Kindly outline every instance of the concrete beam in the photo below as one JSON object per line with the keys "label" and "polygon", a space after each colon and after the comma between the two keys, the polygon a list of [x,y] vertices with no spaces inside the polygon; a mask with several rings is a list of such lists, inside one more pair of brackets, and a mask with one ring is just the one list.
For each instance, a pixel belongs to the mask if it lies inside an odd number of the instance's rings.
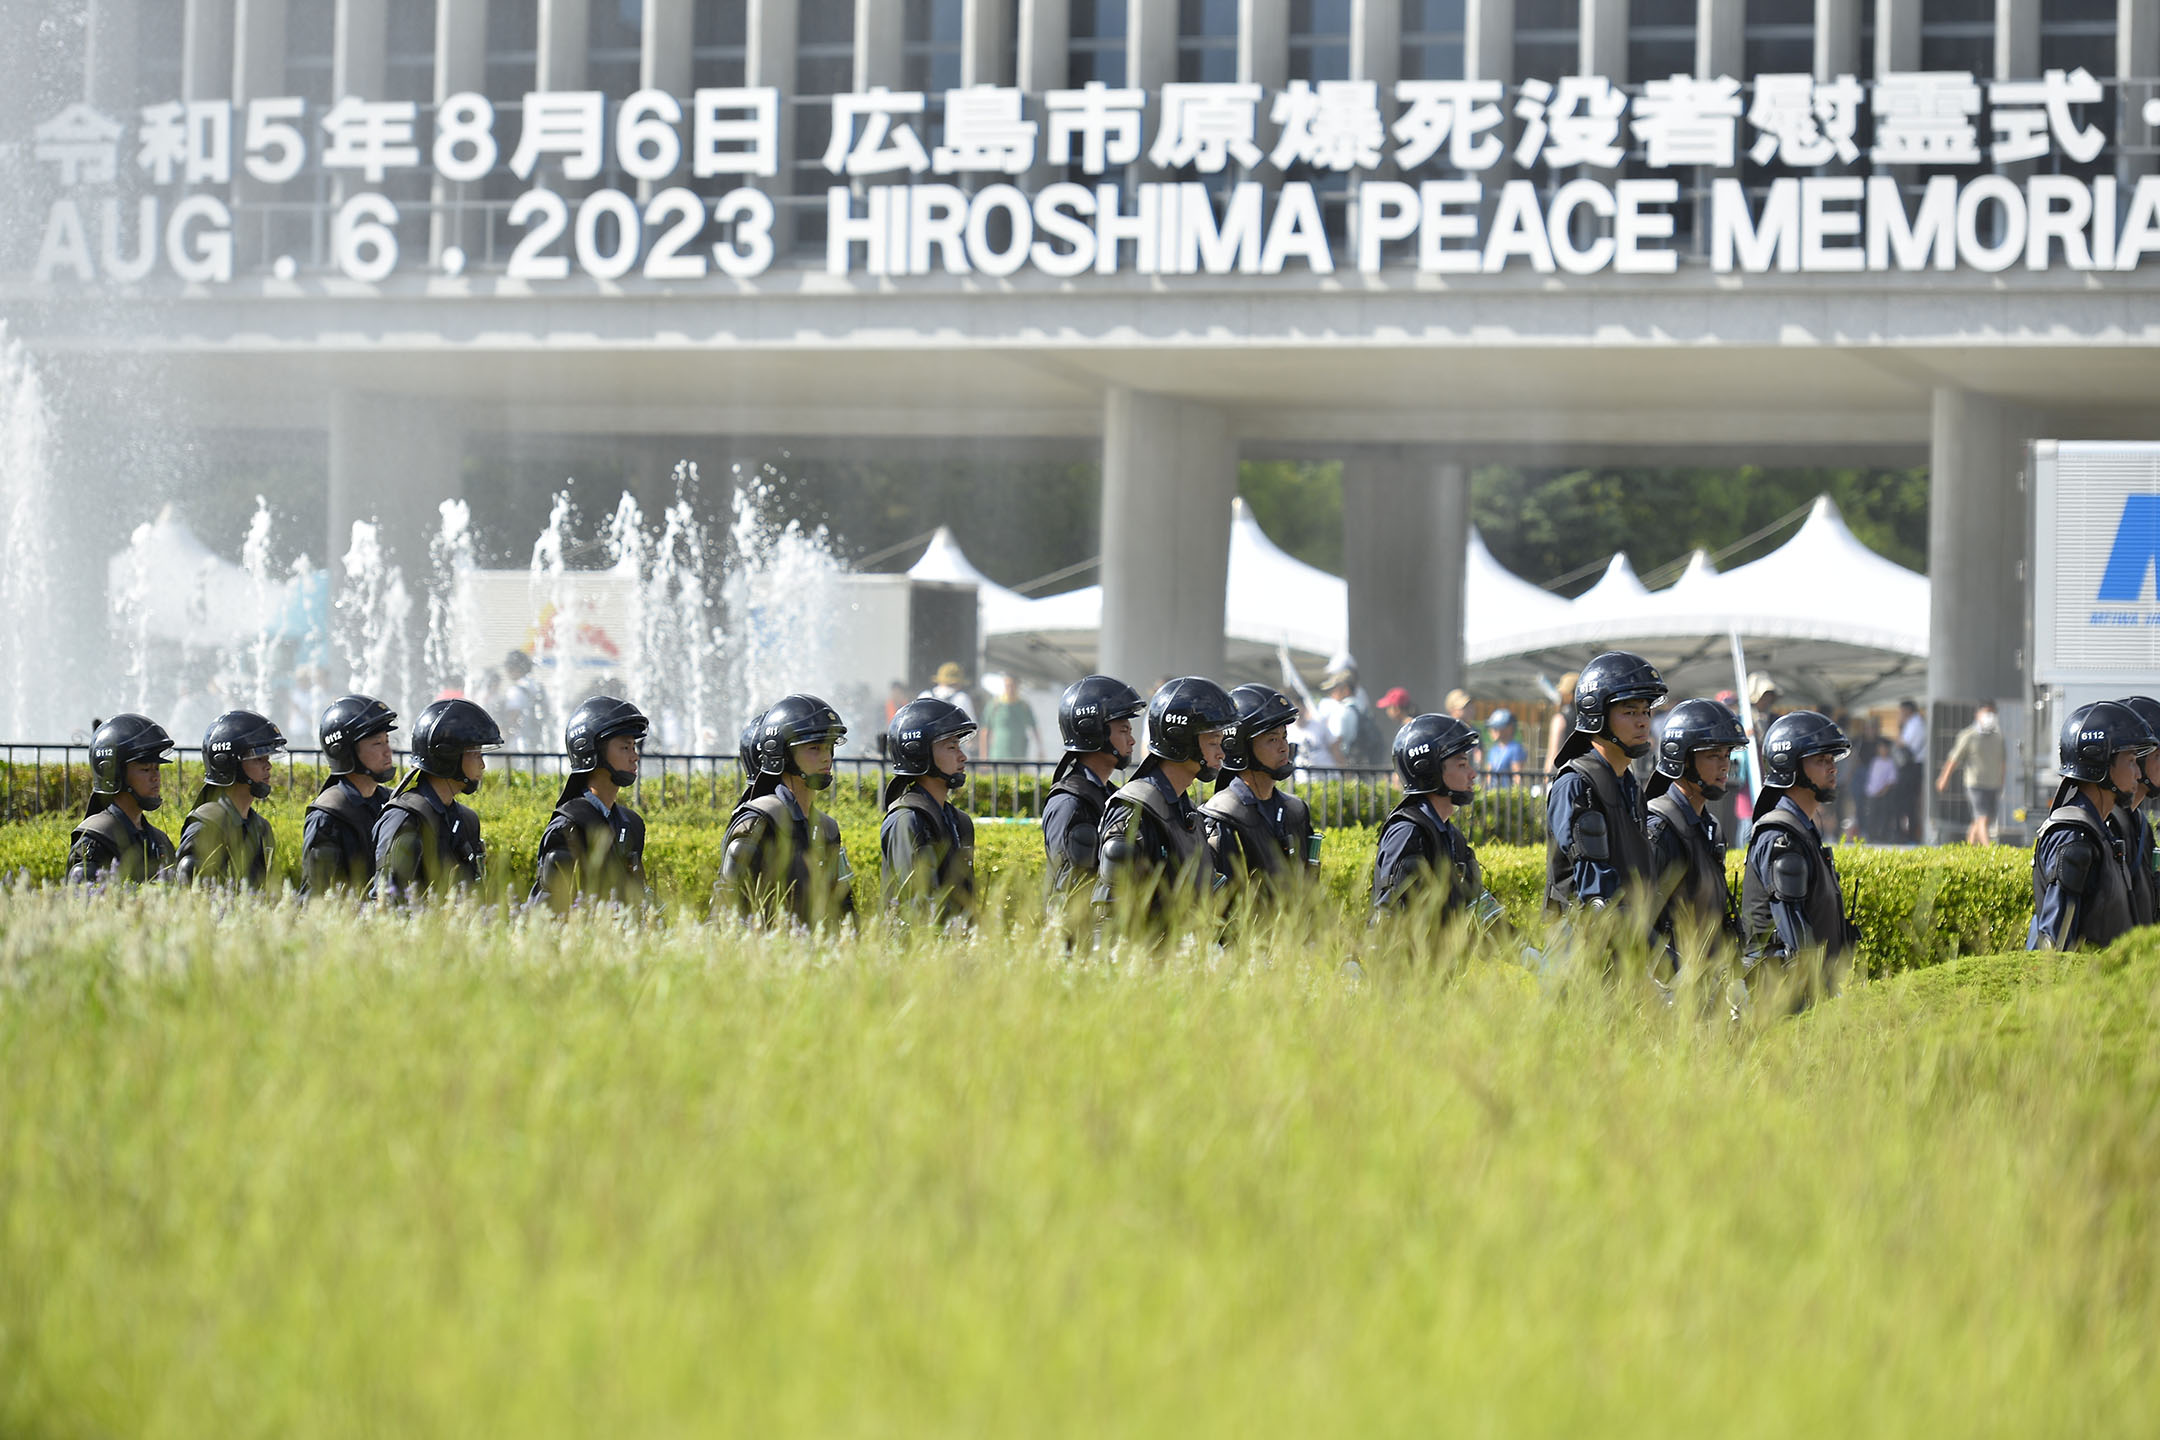
{"label": "concrete beam", "polygon": [[1395,85],[1400,78],[1402,39],[1402,0],[1353,0],[1350,25],[1350,78],[1377,82],[1384,111],[1393,114],[1391,103]]}
{"label": "concrete beam", "polygon": [[536,69],[536,89],[543,92],[581,90],[586,88],[589,42],[590,0],[539,0]]}
{"label": "concrete beam", "polygon": [[694,0],[645,0],[644,21],[641,37],[640,88],[659,89],[686,102],[692,91],[694,31]]}
{"label": "concrete beam", "polygon": [[962,87],[985,84],[1010,86],[1015,83],[1016,58],[1014,54],[1015,22],[1012,0],[964,0],[962,22]]}
{"label": "concrete beam", "polygon": [[387,0],[336,0],[333,22],[332,96],[354,95],[368,100],[385,98],[387,73]]}
{"label": "concrete beam", "polygon": [[1618,85],[1633,79],[1628,73],[1629,0],[1581,0],[1579,42],[1582,74],[1605,76]]}
{"label": "concrete beam", "polygon": [[[1178,0],[1129,0],[1127,86],[1153,91],[1177,80]],[[1147,133],[1155,133],[1152,115]]]}
{"label": "concrete beam", "polygon": [[125,115],[135,112],[138,53],[139,13],[141,0],[91,0],[85,18],[85,98],[95,108],[106,114]]}
{"label": "concrete beam", "polygon": [[183,27],[183,98],[191,100],[229,98],[233,95],[234,0],[185,0]]}
{"label": "concrete beam", "polygon": [[1047,90],[1069,88],[1068,46],[1070,26],[1070,0],[1019,0],[1016,85],[1029,95],[1038,95]]}
{"label": "concrete beam", "polygon": [[1920,35],[1922,0],[1874,0],[1876,8],[1875,51],[1873,58],[1874,72],[1877,77],[1887,73],[1917,71],[1920,67]]}
{"label": "concrete beam", "polygon": [[1499,80],[1506,84],[1515,83],[1514,50],[1515,31],[1514,0],[1465,0],[1465,78],[1475,80]]}
{"label": "concrete beam", "polygon": [[1343,467],[1344,572],[1347,580],[1349,648],[1358,661],[1361,678],[1375,698],[1387,687],[1403,685],[1421,710],[1438,710],[1446,693],[1461,683],[1463,667],[1464,563],[1469,523],[1468,471],[1462,464],[1401,455],[1365,455],[1346,460]]}
{"label": "concrete beam", "polygon": [[1286,88],[1288,81],[1288,51],[1289,11],[1288,0],[1239,0],[1238,77],[1241,83],[1258,84],[1270,91]]}
{"label": "concrete beam", "polygon": [[[2127,77],[2160,77],[2160,0],[2118,0],[2117,75]],[[2153,171],[2153,156],[2126,153],[2134,147],[2151,147],[2160,128],[2145,124],[2142,113],[2144,101],[2159,92],[2149,86],[2132,89],[2122,112],[2122,133],[2118,140],[2118,174],[2126,182]]]}
{"label": "concrete beam", "polygon": [[[453,94],[484,91],[487,0],[437,0],[434,78],[434,98],[438,104]],[[445,251],[454,245],[470,257],[482,248],[484,214],[479,205],[480,185],[457,185],[436,174],[431,181],[430,264],[439,266]],[[474,203],[462,208],[449,208],[461,197]]]}
{"label": "concrete beam", "polygon": [[1223,625],[1232,501],[1237,492],[1237,456],[1224,415],[1211,408],[1117,386],[1107,394],[1104,411],[1101,524],[1103,603],[1099,661],[1105,672],[1125,678],[1144,693],[1158,681],[1183,674],[1217,675],[1224,661]]}
{"label": "concrete beam", "polygon": [[1995,75],[2000,79],[2037,77],[2040,73],[2039,33],[2041,0],[1996,0],[1995,47]]}
{"label": "concrete beam", "polygon": [[[796,56],[798,28],[798,0],[747,0],[745,85],[779,87],[783,97],[792,97],[797,91]],[[792,194],[796,139],[794,106],[783,102],[779,108],[778,135],[779,174],[751,181],[776,199]],[[792,214],[782,207],[775,219],[774,242],[779,252],[785,254],[793,242]]]}
{"label": "concrete beam", "polygon": [[2036,412],[1981,394],[1944,386],[1933,395],[1929,524],[1931,623],[1928,687],[1933,702],[1971,704],[1983,699],[2008,699],[2025,694],[2024,646],[2027,582],[2023,579],[2028,545],[2028,509],[2024,483],[2025,445],[2046,423]]}
{"label": "concrete beam", "polygon": [[896,90],[904,84],[904,6],[887,0],[857,0],[854,34],[854,89],[860,93],[879,85]]}
{"label": "concrete beam", "polygon": [[281,95],[285,92],[285,75],[287,0],[235,0],[233,11],[232,97],[237,107],[250,100]]}
{"label": "concrete beam", "polygon": [[1696,73],[1699,77],[1733,76],[1745,78],[1745,0],[1697,0]]}
{"label": "concrete beam", "polygon": [[1864,75],[1861,48],[1861,6],[1865,0],[1817,0],[1815,13],[1814,72],[1818,79],[1830,80],[1841,74]]}

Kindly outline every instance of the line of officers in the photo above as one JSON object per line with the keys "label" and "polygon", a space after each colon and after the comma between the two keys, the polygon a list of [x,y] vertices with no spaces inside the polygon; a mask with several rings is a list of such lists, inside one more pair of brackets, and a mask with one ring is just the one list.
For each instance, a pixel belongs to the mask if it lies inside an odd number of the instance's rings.
{"label": "line of officers", "polygon": [[[1655,938],[1662,984],[1711,936],[1739,945],[1748,969],[1819,953],[1832,977],[1859,937],[1821,822],[1849,742],[1828,716],[1804,710],[1780,716],[1763,737],[1763,779],[1736,904],[1726,880],[1724,841],[1713,813],[1746,737],[1736,716],[1712,699],[1684,699],[1665,718],[1647,785],[1633,771],[1652,752],[1652,713],[1669,693],[1656,667],[1618,650],[1597,656],[1582,670],[1548,799],[1547,913],[1608,912]],[[1224,898],[1269,902],[1317,880],[1323,838],[1304,800],[1283,787],[1296,766],[1293,701],[1265,684],[1225,689],[1201,676],[1170,680],[1147,701],[1123,681],[1091,674],[1066,689],[1058,711],[1063,753],[1041,816],[1052,901],[1088,900],[1097,926],[1162,930]],[[300,881],[304,894],[347,892],[401,905],[481,882],[487,858],[479,817],[461,798],[475,792],[502,733],[483,707],[462,698],[431,703],[413,724],[410,769],[395,778],[391,738],[399,717],[378,699],[350,694],[326,707],[318,731],[328,775],[302,823]],[[156,722],[129,713],[101,723],[91,741],[92,794],[71,839],[67,878],[81,884],[175,882],[263,888],[271,872],[275,835],[258,809],[285,738],[267,717],[239,709],[217,717],[203,739],[203,780],[176,846],[152,821],[174,744]],[[2160,793],[2160,702],[2137,697],[2079,708],[2061,731],[2062,787],[2035,846],[2032,947],[2098,945],[2155,918],[2154,835],[2138,807]],[[853,919],[853,874],[836,820],[817,806],[847,732],[838,713],[817,696],[792,694],[753,719],[739,740],[746,785],[726,828],[714,910],[819,924]],[[1382,824],[1370,888],[1375,918],[1408,912],[1493,932],[1507,923],[1455,818],[1474,799],[1476,731],[1450,715],[1424,714],[1403,724],[1392,747],[1403,798]],[[974,721],[953,703],[925,697],[902,706],[890,721],[880,856],[885,906],[902,919],[963,924],[976,899],[973,820],[957,806]],[[648,719],[630,702],[599,695],[579,706],[565,727],[569,774],[538,846],[531,903],[563,912],[580,903],[648,903],[643,822],[624,797],[637,780]],[[1136,758],[1136,719],[1146,714],[1146,755]]]}

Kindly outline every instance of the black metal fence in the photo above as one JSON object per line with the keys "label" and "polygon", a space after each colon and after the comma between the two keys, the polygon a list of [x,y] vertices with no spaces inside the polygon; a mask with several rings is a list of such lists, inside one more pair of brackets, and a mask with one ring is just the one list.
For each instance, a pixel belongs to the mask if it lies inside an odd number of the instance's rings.
{"label": "black metal fence", "polygon": [[[12,821],[53,813],[79,813],[90,788],[87,745],[0,743],[0,816]],[[736,756],[647,753],[631,801],[642,809],[675,806],[731,809],[742,789],[743,776]],[[1308,801],[1317,823],[1330,828],[1377,825],[1402,798],[1391,768],[1301,769],[1292,787]],[[1472,842],[1533,843],[1544,839],[1544,775],[1484,775],[1479,778],[1479,795],[1462,822]],[[965,805],[978,818],[1024,821],[1037,818],[1052,786],[1055,760],[971,761]],[[492,751],[489,768],[522,785],[550,784],[567,772],[567,760],[559,752]],[[835,759],[835,789],[856,801],[875,805],[892,771],[876,756],[842,756]],[[280,755],[271,781],[278,790],[311,790],[319,784],[325,757],[318,749],[291,749]],[[200,757],[182,751],[168,779],[168,795],[187,796],[202,777]]]}

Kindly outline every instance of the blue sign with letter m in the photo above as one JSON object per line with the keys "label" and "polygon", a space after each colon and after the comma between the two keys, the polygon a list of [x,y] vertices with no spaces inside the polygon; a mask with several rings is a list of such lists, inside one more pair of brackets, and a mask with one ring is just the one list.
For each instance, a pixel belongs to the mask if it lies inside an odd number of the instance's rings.
{"label": "blue sign with letter m", "polygon": [[2148,577],[2160,561],[2160,495],[2132,495],[2127,498],[2097,598],[2102,601],[2135,602],[2143,596]]}

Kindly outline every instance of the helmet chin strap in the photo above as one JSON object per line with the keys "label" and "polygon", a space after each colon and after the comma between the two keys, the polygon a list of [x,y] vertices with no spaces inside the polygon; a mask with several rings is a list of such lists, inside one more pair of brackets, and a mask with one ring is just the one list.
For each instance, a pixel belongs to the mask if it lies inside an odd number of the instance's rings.
{"label": "helmet chin strap", "polygon": [[1705,752],[1697,751],[1690,757],[1688,778],[1707,802],[1715,802],[1722,799],[1729,790],[1729,785],[1712,782],[1703,777],[1695,757]]}
{"label": "helmet chin strap", "polygon": [[1445,793],[1452,806],[1461,807],[1471,804],[1475,797],[1475,790],[1465,789],[1447,789]]}
{"label": "helmet chin strap", "polygon": [[619,769],[608,766],[608,774],[613,783],[619,788],[627,788],[635,784],[639,777],[639,772],[634,769]]}

